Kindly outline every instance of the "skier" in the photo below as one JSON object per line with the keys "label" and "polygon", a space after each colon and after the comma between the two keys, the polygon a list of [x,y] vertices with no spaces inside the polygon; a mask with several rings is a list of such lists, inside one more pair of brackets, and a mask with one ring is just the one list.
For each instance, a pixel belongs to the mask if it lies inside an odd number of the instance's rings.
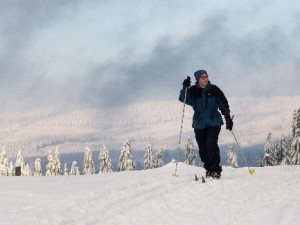
{"label": "skier", "polygon": [[189,76],[183,83],[183,88],[180,92],[179,100],[184,103],[185,93],[187,89],[186,100],[186,104],[192,106],[194,111],[192,128],[193,126],[196,139],[199,149],[199,153],[201,160],[204,164],[204,167],[206,171],[206,177],[211,177],[215,179],[220,179],[222,170],[220,163],[220,150],[218,144],[218,138],[223,122],[219,109],[224,116],[226,121],[226,129],[232,130],[233,122],[230,113],[228,102],[224,94],[217,86],[210,83],[207,72],[204,70],[199,70],[194,73],[196,83],[191,88],[191,81]]}

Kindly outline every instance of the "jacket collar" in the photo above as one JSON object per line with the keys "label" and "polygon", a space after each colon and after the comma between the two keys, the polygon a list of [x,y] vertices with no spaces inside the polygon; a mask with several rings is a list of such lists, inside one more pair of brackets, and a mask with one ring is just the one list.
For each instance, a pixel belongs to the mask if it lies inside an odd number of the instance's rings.
{"label": "jacket collar", "polygon": [[198,84],[196,84],[196,87],[200,89],[203,89],[203,91],[206,91],[211,89],[211,83],[209,80],[208,83],[206,87],[204,88],[203,88]]}

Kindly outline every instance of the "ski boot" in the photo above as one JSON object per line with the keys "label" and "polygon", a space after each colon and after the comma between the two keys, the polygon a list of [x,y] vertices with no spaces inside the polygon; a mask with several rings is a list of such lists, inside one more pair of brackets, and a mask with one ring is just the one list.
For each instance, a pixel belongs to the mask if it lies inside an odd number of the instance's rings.
{"label": "ski boot", "polygon": [[208,178],[212,177],[213,173],[213,172],[206,170],[206,178]]}
{"label": "ski boot", "polygon": [[221,172],[212,172],[212,173],[211,177],[214,179],[215,179],[219,180],[221,177]]}

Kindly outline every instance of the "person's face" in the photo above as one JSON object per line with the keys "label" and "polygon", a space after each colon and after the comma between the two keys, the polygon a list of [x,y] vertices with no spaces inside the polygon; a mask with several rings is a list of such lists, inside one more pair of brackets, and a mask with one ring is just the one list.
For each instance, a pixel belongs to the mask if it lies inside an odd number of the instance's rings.
{"label": "person's face", "polygon": [[208,83],[208,75],[207,74],[203,74],[200,78],[199,81],[199,85],[202,87],[206,87]]}

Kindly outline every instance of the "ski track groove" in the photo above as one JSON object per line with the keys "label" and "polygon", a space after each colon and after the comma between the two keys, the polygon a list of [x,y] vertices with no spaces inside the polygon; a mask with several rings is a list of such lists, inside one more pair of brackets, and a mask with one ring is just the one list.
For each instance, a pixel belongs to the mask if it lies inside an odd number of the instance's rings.
{"label": "ski track groove", "polygon": [[[59,225],[69,225],[73,224],[84,225],[102,224],[107,225],[116,224],[133,225],[148,224],[177,225],[179,220],[185,224],[214,224],[235,225],[242,224],[253,225],[265,223],[270,224],[298,224],[299,220],[300,188],[299,167],[285,167],[282,171],[280,167],[268,168],[257,168],[257,173],[251,177],[246,168],[237,170],[226,168],[221,180],[206,179],[206,183],[202,185],[201,176],[205,170],[186,166],[184,171],[179,171],[179,177],[175,178],[171,176],[174,168],[168,167],[158,170],[138,172],[118,173],[108,175],[70,178],[53,178],[54,182],[48,181],[38,188],[33,184],[40,184],[33,179],[23,185],[28,189],[24,191],[18,187],[13,191],[16,185],[11,184],[12,189],[6,189],[1,200],[5,201],[8,206],[2,207],[4,211],[1,215],[6,217],[7,224],[21,224],[42,225],[46,224]],[[194,173],[197,174],[199,181],[194,181]],[[214,216],[210,216],[213,210]],[[14,200],[11,204],[9,199]],[[65,179],[70,179],[70,183]],[[15,216],[21,214],[21,217]]]}
{"label": "ski track groove", "polygon": [[[157,198],[165,198],[173,192],[188,186],[187,183],[194,183],[190,177],[184,178],[175,178],[165,179],[165,177],[159,178],[164,180],[162,184],[162,180],[153,180],[134,182],[129,185],[131,186],[121,186],[108,192],[100,191],[94,191],[81,197],[72,197],[68,199],[62,200],[57,204],[57,203],[49,207],[50,211],[47,212],[52,219],[50,223],[59,225],[74,224],[99,224],[101,221],[101,224],[118,224],[122,223],[122,215],[126,213],[126,214],[137,209],[147,202],[157,201]],[[63,221],[52,216],[58,213],[61,213],[63,210],[65,215]],[[43,221],[39,219],[34,219],[33,224],[48,224],[50,221]],[[101,199],[105,194],[105,204],[101,204]],[[161,203],[168,204],[168,201],[162,200]],[[115,195],[121,195],[117,199]],[[101,213],[104,209],[105,214]]]}

